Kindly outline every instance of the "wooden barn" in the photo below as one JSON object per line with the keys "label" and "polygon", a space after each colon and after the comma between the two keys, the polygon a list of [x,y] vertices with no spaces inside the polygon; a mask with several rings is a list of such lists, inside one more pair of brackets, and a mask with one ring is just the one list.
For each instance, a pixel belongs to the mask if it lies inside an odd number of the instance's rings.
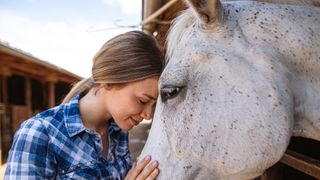
{"label": "wooden barn", "polygon": [[0,162],[5,163],[7,156],[9,148],[10,149],[14,133],[21,122],[41,111],[59,104],[68,91],[73,83],[81,79],[81,77],[49,63],[36,58],[31,55],[9,46],[8,44],[0,43],[0,127],[1,131],[0,136]]}
{"label": "wooden barn", "polygon": [[[293,137],[290,142],[290,144],[287,151],[280,161],[279,163],[278,163],[267,171],[262,176],[256,179],[270,180],[281,179],[320,179],[320,142],[315,140],[307,139],[299,137]],[[143,0],[143,6],[142,11],[143,19],[141,23],[143,31],[155,37],[161,46],[162,49],[165,53],[165,42],[167,35],[169,29],[173,19],[183,10],[185,10],[187,7],[183,0]]]}

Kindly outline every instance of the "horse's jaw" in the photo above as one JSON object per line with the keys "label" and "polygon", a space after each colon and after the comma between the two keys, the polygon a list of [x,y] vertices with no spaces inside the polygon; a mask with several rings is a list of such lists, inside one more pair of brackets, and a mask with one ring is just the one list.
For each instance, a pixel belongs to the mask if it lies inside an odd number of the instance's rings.
{"label": "horse's jaw", "polygon": [[195,164],[191,162],[183,161],[178,158],[176,154],[172,153],[173,151],[169,141],[168,137],[163,129],[163,126],[159,125],[160,121],[153,121],[150,133],[148,139],[144,148],[137,161],[139,161],[149,154],[152,158],[152,160],[157,160],[159,163],[160,175],[156,178],[161,180],[174,179],[178,179],[176,180],[183,179],[224,179],[213,175],[212,173],[204,169],[199,167]]}
{"label": "horse's jaw", "polygon": [[193,160],[188,157],[182,157],[178,154],[172,152],[175,152],[173,148],[170,144],[169,136],[165,133],[164,126],[159,119],[153,122],[149,136],[145,146],[137,161],[139,161],[147,155],[151,156],[153,160],[157,160],[159,163],[160,174],[156,179],[165,180],[169,179],[186,180],[195,180],[209,179],[220,180],[244,180],[253,179],[257,177],[263,173],[263,171],[256,171],[252,172],[240,173],[230,175],[225,172],[221,170],[214,170],[210,167],[205,167],[197,162]]}

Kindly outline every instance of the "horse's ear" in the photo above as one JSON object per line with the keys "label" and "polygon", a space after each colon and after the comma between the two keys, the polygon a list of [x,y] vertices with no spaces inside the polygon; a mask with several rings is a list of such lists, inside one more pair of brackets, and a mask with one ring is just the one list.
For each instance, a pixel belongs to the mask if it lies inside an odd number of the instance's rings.
{"label": "horse's ear", "polygon": [[219,22],[222,18],[221,13],[222,15],[222,6],[219,0],[187,0],[187,2],[191,8],[195,11],[200,20],[205,24],[210,24]]}

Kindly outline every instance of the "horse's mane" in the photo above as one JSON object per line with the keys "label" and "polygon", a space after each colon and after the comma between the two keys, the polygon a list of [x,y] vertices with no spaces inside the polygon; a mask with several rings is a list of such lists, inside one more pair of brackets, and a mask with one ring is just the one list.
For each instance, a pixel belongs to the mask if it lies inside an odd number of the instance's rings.
{"label": "horse's mane", "polygon": [[173,51],[176,47],[177,44],[181,43],[181,40],[186,39],[188,38],[182,38],[183,35],[187,35],[184,33],[187,27],[188,27],[195,22],[196,19],[195,18],[193,13],[191,9],[189,7],[189,9],[182,11],[180,15],[176,18],[175,18],[171,27],[170,28],[168,36],[166,42],[167,47],[166,60],[166,64],[172,56],[173,55]]}

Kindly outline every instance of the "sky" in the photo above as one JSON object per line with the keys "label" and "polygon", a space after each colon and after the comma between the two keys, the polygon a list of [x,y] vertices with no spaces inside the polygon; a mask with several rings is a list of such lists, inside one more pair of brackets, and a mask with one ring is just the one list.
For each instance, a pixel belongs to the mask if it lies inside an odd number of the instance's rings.
{"label": "sky", "polygon": [[[140,30],[142,0],[0,0],[0,41],[7,43],[11,46],[33,55],[33,56],[56,65],[65,69],[82,77],[87,77],[91,76],[92,59],[94,55],[106,41],[116,35],[127,31],[136,30]],[[119,26],[134,26],[137,28],[119,28]]]}

